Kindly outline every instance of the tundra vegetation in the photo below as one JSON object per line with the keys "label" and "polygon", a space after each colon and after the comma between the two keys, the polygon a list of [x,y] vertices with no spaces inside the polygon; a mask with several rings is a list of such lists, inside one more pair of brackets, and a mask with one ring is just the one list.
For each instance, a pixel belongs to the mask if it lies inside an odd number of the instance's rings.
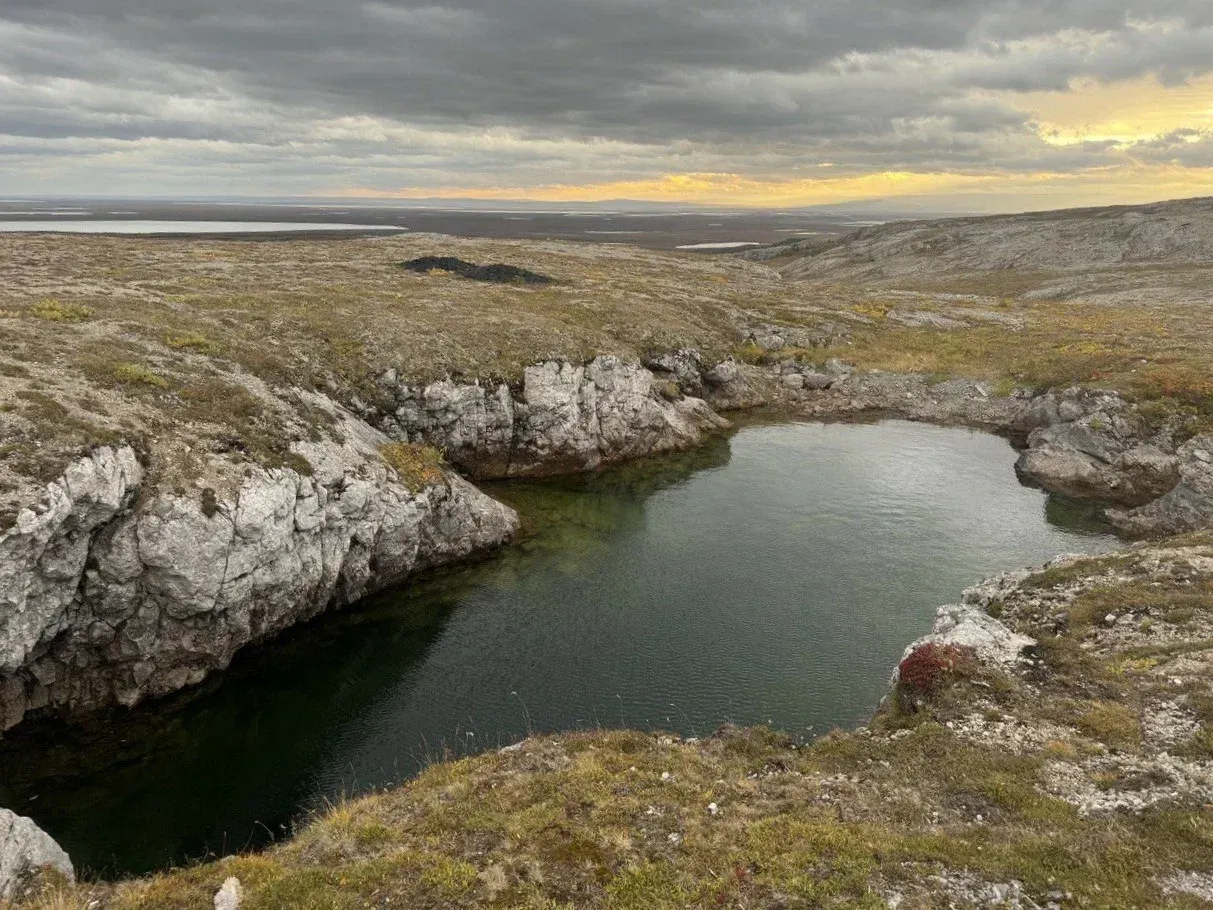
{"label": "tundra vegetation", "polygon": [[[844,358],[861,368],[984,379],[1010,386],[1054,387],[1080,383],[1117,389],[1160,410],[1207,424],[1213,399],[1213,316],[1204,299],[1213,268],[1205,264],[1127,265],[1087,271],[1080,282],[1067,272],[988,271],[835,281],[831,275],[787,279],[772,262],[569,243],[510,242],[431,237],[266,241],[9,234],[0,242],[0,515],[33,486],[59,475],[68,462],[90,447],[126,440],[153,459],[153,475],[176,485],[199,471],[200,453],[224,452],[273,467],[289,462],[291,440],[332,433],[331,418],[299,392],[317,389],[362,413],[383,404],[379,378],[390,371],[404,381],[481,378],[517,381],[526,365],[553,357],[584,361],[601,352],[637,358],[680,348],[696,348],[707,363],[727,357],[753,361]],[[484,283],[439,270],[416,274],[399,263],[439,253],[478,262],[505,262],[554,279],[550,284]],[[751,340],[755,325],[790,329],[813,342],[770,351]]]}
{"label": "tundra vegetation", "polygon": [[871,907],[1018,906],[1195,908],[1206,906],[1213,875],[1213,781],[1207,771],[1213,752],[1213,603],[1208,596],[1213,538],[1197,535],[1120,556],[1084,560],[1026,577],[1026,572],[986,585],[971,599],[1038,643],[1030,659],[1010,666],[977,659],[963,648],[926,644],[908,655],[901,682],[866,727],[802,744],[770,729],[724,729],[701,741],[636,732],[597,730],[530,739],[513,748],[436,765],[398,789],[335,805],[278,848],[117,884],[49,885],[21,907],[186,908],[205,907],[227,878],[240,879],[248,908],[463,907]]}
{"label": "tundra vegetation", "polygon": [[[908,654],[905,676],[866,727],[799,744],[772,730],[725,730],[701,741],[627,731],[591,731],[537,738],[503,751],[438,764],[403,787],[332,807],[280,847],[122,883],[48,881],[19,898],[19,907],[176,908],[208,906],[226,879],[239,878],[246,908],[828,906],[1205,907],[1213,900],[1213,543],[1200,534],[990,582],[970,596],[976,607],[1038,643],[1017,663],[992,662],[951,643],[928,644]],[[845,249],[789,247],[748,257],[687,255],[591,245],[408,237],[280,242],[0,235],[0,529],[22,499],[89,447],[127,440],[148,460],[154,485],[186,485],[214,453],[304,471],[289,443],[341,434],[310,393],[319,390],[359,415],[375,415],[385,374],[416,384],[445,377],[517,382],[528,365],[554,357],[583,362],[602,352],[642,360],[684,347],[699,350],[704,363],[848,360],[860,369],[991,380],[997,390],[1085,385],[1118,390],[1161,418],[1184,420],[1193,435],[1213,422],[1213,312],[1207,307],[1213,256],[1104,257],[1076,263],[1018,253],[975,261],[953,252],[969,228],[963,223],[935,236],[875,228]],[[514,266],[553,279],[545,284],[471,282],[446,269],[407,270],[400,263],[435,255]],[[393,443],[379,453],[409,486],[436,477],[441,452]]]}

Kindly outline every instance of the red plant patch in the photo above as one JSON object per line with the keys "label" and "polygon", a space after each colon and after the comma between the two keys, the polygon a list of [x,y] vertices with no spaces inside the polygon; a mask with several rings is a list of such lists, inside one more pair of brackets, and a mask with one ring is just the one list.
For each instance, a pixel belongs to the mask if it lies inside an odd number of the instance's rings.
{"label": "red plant patch", "polygon": [[975,652],[971,648],[940,644],[932,642],[918,647],[899,664],[899,683],[903,688],[921,694],[928,694],[934,691],[950,677],[971,667],[975,658]]}

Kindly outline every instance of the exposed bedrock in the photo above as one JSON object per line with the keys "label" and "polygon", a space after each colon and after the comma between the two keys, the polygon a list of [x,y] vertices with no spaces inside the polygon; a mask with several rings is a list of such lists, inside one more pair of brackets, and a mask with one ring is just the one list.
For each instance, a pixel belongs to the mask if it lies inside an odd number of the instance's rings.
{"label": "exposed bedrock", "polygon": [[407,442],[423,442],[443,449],[449,461],[477,478],[536,476],[591,470],[606,463],[699,445],[706,434],[729,427],[703,399],[685,396],[677,380],[657,382],[651,369],[610,356],[600,356],[584,366],[558,360],[527,367],[520,389],[514,390],[507,384],[458,383],[446,380],[420,387],[394,386],[397,403],[396,412],[383,422],[386,433]]}
{"label": "exposed bedrock", "polygon": [[1072,389],[1057,393],[1051,392],[1033,399],[1013,425],[1015,430],[1027,433],[1027,448],[1016,467],[1021,477],[1055,492],[1081,497],[1093,497],[1128,505],[1140,505],[1158,498],[1176,486],[1180,475],[1174,432],[1166,427],[1152,427],[1137,408],[1113,393]]}
{"label": "exposed bedrock", "polygon": [[312,477],[287,469],[244,468],[225,493],[207,489],[201,495],[146,489],[143,469],[131,448],[102,448],[71,466],[60,480],[49,485],[41,502],[21,513],[14,527],[0,536],[0,730],[14,726],[31,709],[83,710],[134,703],[200,682],[209,672],[226,666],[238,649],[331,608],[342,606],[425,569],[468,558],[506,542],[517,528],[517,515],[452,473],[418,491],[409,490],[378,454],[385,437],[358,421],[346,420],[342,442],[303,443],[296,448],[313,465]]}
{"label": "exposed bedrock", "polygon": [[1110,511],[1108,516],[1112,522],[1127,532],[1144,536],[1153,536],[1204,529],[1213,527],[1213,436],[1195,437],[1180,447],[1177,454],[1178,468],[1178,483],[1164,495],[1141,507],[1131,510],[1115,509]]}

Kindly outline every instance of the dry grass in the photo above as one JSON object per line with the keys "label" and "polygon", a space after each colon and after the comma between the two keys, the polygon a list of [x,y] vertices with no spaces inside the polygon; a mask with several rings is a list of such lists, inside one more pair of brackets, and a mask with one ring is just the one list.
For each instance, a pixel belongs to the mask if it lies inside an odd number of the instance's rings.
{"label": "dry grass", "polygon": [[380,447],[380,453],[383,459],[396,473],[403,484],[409,489],[415,491],[444,482],[444,460],[441,452],[430,446],[395,443],[389,443]]}

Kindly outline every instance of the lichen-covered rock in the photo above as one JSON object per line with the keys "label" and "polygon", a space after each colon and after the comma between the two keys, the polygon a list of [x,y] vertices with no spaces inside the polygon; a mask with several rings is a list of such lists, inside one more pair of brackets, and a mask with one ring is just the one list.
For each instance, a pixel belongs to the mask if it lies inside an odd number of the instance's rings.
{"label": "lichen-covered rock", "polygon": [[[398,407],[387,427],[390,433],[413,442],[424,442],[442,448],[453,463],[479,478],[535,476],[591,470],[605,463],[696,446],[706,435],[729,425],[699,399],[668,400],[655,390],[653,373],[644,367],[612,356],[599,356],[585,366],[556,360],[526,368],[521,388],[516,392],[507,385],[458,384],[448,380],[419,388],[398,388]],[[670,374],[690,373],[686,357],[669,361]]]}
{"label": "lichen-covered rock", "polygon": [[74,881],[74,871],[69,855],[31,820],[4,809],[0,809],[0,901],[6,901],[14,897],[25,883],[45,870],[49,869],[70,881]]}
{"label": "lichen-covered rock", "polygon": [[723,410],[740,410],[759,406],[767,402],[756,381],[755,368],[726,359],[703,374],[707,393],[707,401],[715,408]]}
{"label": "lichen-covered rock", "polygon": [[1178,480],[1175,486],[1163,496],[1145,505],[1132,510],[1110,510],[1108,516],[1113,523],[1127,532],[1143,535],[1161,535],[1213,527],[1213,436],[1200,436],[1181,446],[1176,457]]}
{"label": "lichen-covered rock", "polygon": [[707,389],[703,378],[704,369],[701,356],[698,351],[691,349],[683,349],[654,356],[644,362],[645,367],[652,371],[658,379],[667,378],[677,383],[682,393],[689,396],[703,398]]}
{"label": "lichen-covered rock", "polygon": [[378,454],[388,438],[344,413],[341,441],[298,443],[297,450],[314,468],[311,477],[293,470],[250,467],[229,492],[210,495],[151,490],[136,501],[142,477],[132,450],[101,450],[69,469],[62,480],[50,486],[40,508],[23,513],[16,527],[0,538],[0,730],[13,726],[30,710],[48,708],[75,710],[134,703],[193,684],[229,663],[237,650],[333,607],[343,606],[425,569],[464,559],[503,544],[516,531],[517,515],[452,473],[416,492],[408,488]]}

